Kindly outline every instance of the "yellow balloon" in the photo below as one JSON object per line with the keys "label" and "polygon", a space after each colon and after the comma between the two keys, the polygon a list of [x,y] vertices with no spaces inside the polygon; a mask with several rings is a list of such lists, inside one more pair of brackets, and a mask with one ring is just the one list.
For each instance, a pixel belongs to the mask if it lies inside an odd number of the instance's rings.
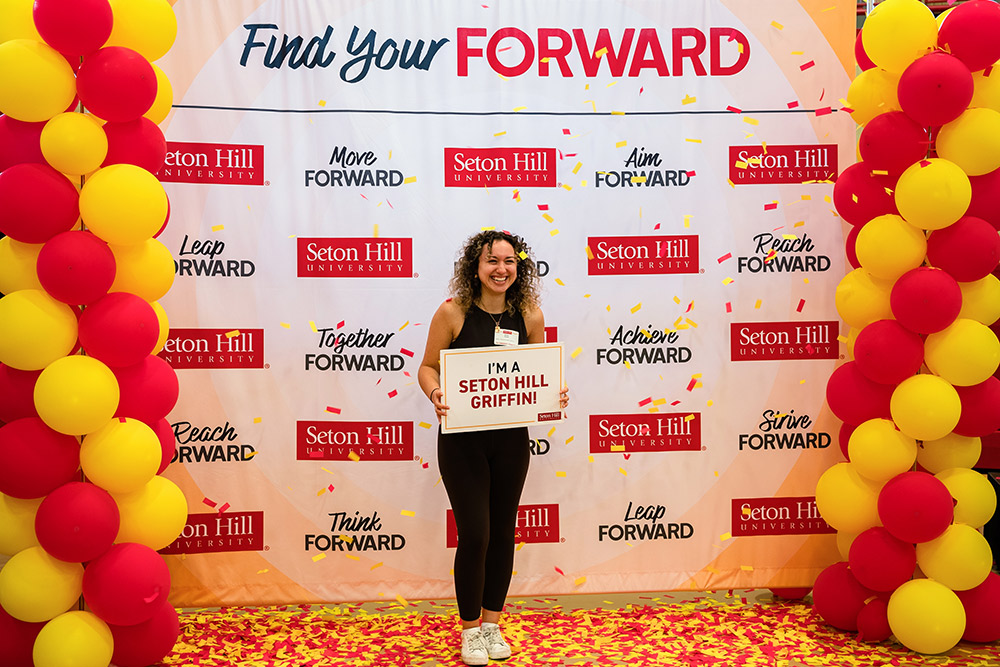
{"label": "yellow balloon", "polygon": [[43,244],[30,244],[17,241],[9,237],[2,237],[0,241],[0,293],[7,294],[24,289],[37,290],[43,290],[38,278],[36,268],[37,258]]}
{"label": "yellow balloon", "polygon": [[923,468],[934,474],[953,468],[972,468],[980,458],[982,449],[981,438],[977,437],[967,437],[954,433],[950,433],[942,438],[935,440],[924,441],[918,450],[917,461]]}
{"label": "yellow balloon", "polygon": [[905,273],[922,265],[927,252],[927,241],[925,232],[910,225],[901,216],[891,214],[876,217],[864,225],[857,236],[856,249],[858,260],[862,267],[877,278],[894,281]]}
{"label": "yellow balloon", "polygon": [[838,531],[836,534],[836,540],[838,551],[843,561],[848,561],[850,549],[854,541],[858,537],[859,533],[849,533],[842,531]]}
{"label": "yellow balloon", "polygon": [[98,169],[107,155],[108,143],[107,137],[100,124],[87,114],[74,112],[69,112],[56,115],[47,122],[41,133],[41,150],[47,162],[54,168],[68,175],[83,175]]}
{"label": "yellow balloon", "polygon": [[890,413],[897,427],[905,434],[919,440],[933,440],[942,438],[951,432],[958,422],[961,412],[961,403],[957,392],[951,384],[936,375],[922,374],[907,378],[896,387],[890,399]]}
{"label": "yellow balloon", "polygon": [[850,461],[861,475],[870,480],[877,482],[884,482],[897,475],[910,469],[916,459],[917,445],[914,439],[898,431],[891,421],[884,419],[873,419],[860,424],[851,434],[848,448]]}
{"label": "yellow balloon", "polygon": [[842,319],[850,326],[860,329],[872,322],[883,319],[894,319],[890,306],[890,297],[891,283],[877,279],[861,267],[850,272],[841,280],[836,289],[835,296],[836,308]]}
{"label": "yellow balloon", "polygon": [[75,77],[71,66],[59,53],[44,43],[26,39],[15,39],[0,44],[0,112],[18,120],[29,122],[45,121],[66,110],[73,101],[76,93]]}
{"label": "yellow balloon", "polygon": [[956,7],[951,7],[936,17],[936,21],[939,31],[945,20],[948,16],[954,9]]}
{"label": "yellow balloon", "polygon": [[989,327],[972,319],[960,318],[942,331],[928,335],[925,341],[925,362],[929,369],[953,385],[962,386],[969,386],[981,383],[994,374],[1000,364],[1000,341]]}
{"label": "yellow balloon", "polygon": [[114,21],[112,32],[105,46],[124,46],[137,51],[150,61],[157,60],[168,52],[175,40],[177,31],[176,17],[170,3],[165,0],[111,0]]}
{"label": "yellow balloon", "polygon": [[71,352],[76,344],[78,329],[77,319],[71,307],[53,298],[43,291],[27,289],[17,291],[0,298],[0,362],[20,370],[38,370]]}
{"label": "yellow balloon", "polygon": [[106,667],[110,664],[114,650],[113,634],[107,624],[92,612],[78,610],[65,613],[49,621],[40,631],[33,646],[33,659],[34,667]]}
{"label": "yellow balloon", "polygon": [[13,617],[26,622],[45,622],[63,613],[76,604],[82,592],[82,582],[84,571],[82,564],[61,561],[52,557],[38,545],[16,553],[0,570],[0,605]]}
{"label": "yellow balloon", "polygon": [[16,39],[28,39],[40,42],[44,41],[39,34],[34,24],[33,13],[34,0],[1,0],[0,5],[0,43]]}
{"label": "yellow balloon", "polygon": [[121,521],[116,543],[133,542],[143,544],[155,550],[161,549],[173,543],[179,536],[187,521],[188,506],[182,491],[174,483],[157,474],[143,487],[135,492],[123,494],[112,494],[119,508]]}
{"label": "yellow balloon", "polygon": [[897,640],[911,650],[926,654],[938,654],[949,650],[957,644],[965,631],[966,617],[964,606],[956,594],[944,585],[930,579],[914,579],[903,584],[893,592],[888,604],[887,612],[890,629]]}
{"label": "yellow balloon", "polygon": [[44,498],[28,499],[22,499],[0,494],[0,555],[11,556],[21,551],[39,545],[34,529],[35,517],[39,506]]}
{"label": "yellow balloon", "polygon": [[41,419],[52,429],[61,433],[73,435],[83,435],[97,430],[105,425],[113,416],[117,409],[120,396],[118,383],[112,371],[100,361],[91,357],[75,355],[61,358],[46,367],[36,380],[33,397],[35,406]]}
{"label": "yellow balloon", "polygon": [[965,214],[971,201],[971,185],[967,176],[958,165],[940,158],[932,158],[912,165],[903,172],[897,183],[895,191],[895,202],[901,216],[909,223],[917,228],[929,230],[941,229],[954,223]]}
{"label": "yellow balloon", "polygon": [[917,561],[922,571],[930,578],[953,590],[968,590],[977,586],[983,582],[990,572],[992,563],[992,553],[989,544],[983,535],[974,528],[965,524],[955,523],[948,527],[942,535],[933,540],[916,544]]}
{"label": "yellow balloon", "polygon": [[925,5],[917,0],[886,0],[876,6],[872,12],[866,17],[861,36],[865,52],[876,65],[891,72],[902,73],[908,65],[918,58],[934,50],[937,44],[937,24],[933,12]]}
{"label": "yellow balloon", "polygon": [[872,68],[859,73],[849,87],[847,97],[848,106],[852,111],[850,115],[858,125],[863,125],[879,114],[901,110],[896,91],[899,80],[899,74],[891,74],[883,69]]}
{"label": "yellow balloon", "polygon": [[129,245],[140,243],[152,237],[162,226],[168,211],[167,197],[163,187],[155,176],[141,167],[129,164],[114,164],[101,169],[85,182],[80,195],[80,211],[84,222],[93,233],[110,244]]}
{"label": "yellow balloon", "polygon": [[152,355],[156,355],[162,350],[169,335],[169,321],[165,310],[158,301],[151,302],[151,304],[157,316],[159,327],[159,335],[155,346],[151,353]]}
{"label": "yellow balloon", "polygon": [[159,124],[163,122],[171,110],[173,103],[173,91],[169,79],[163,71],[155,64],[151,63],[155,73],[157,82],[157,94],[152,106],[143,116],[155,124]]}
{"label": "yellow balloon", "polygon": [[143,242],[133,245],[110,245],[116,264],[116,274],[110,292],[131,292],[151,302],[156,301],[166,295],[173,283],[175,276],[175,269],[173,257],[169,249],[157,239],[150,238]]}
{"label": "yellow balloon", "polygon": [[[995,111],[1000,111],[1000,77],[994,76],[1000,66],[1000,62],[994,64],[992,70],[987,69],[978,71],[973,73],[974,89],[974,94],[969,107],[989,108]],[[985,71],[990,71],[991,76],[985,76]]]}
{"label": "yellow balloon", "polygon": [[959,524],[964,524],[976,529],[982,528],[994,515],[997,505],[996,493],[992,485],[985,475],[968,468],[954,468],[935,474],[937,478],[945,484],[952,496],[956,501],[954,523]]}
{"label": "yellow balloon", "polygon": [[960,318],[972,319],[988,326],[1000,318],[1000,279],[991,274],[977,281],[967,282],[960,282],[959,286],[962,294],[962,306],[959,314]]}
{"label": "yellow balloon", "polygon": [[816,505],[823,519],[836,530],[855,534],[859,534],[867,529],[881,524],[877,510],[877,498],[881,485],[862,477],[851,463],[841,462],[827,469],[817,482],[816,493]]}
{"label": "yellow balloon", "polygon": [[162,452],[157,435],[149,426],[139,420],[127,418],[121,419],[115,418],[96,431],[89,434],[83,439],[80,452],[81,466],[88,480],[112,493],[126,493],[139,490],[156,474],[161,460]]}
{"label": "yellow balloon", "polygon": [[976,176],[986,174],[1000,167],[1000,112],[987,108],[969,108],[958,118],[942,127],[936,138],[935,143],[938,156],[957,164],[968,176]]}

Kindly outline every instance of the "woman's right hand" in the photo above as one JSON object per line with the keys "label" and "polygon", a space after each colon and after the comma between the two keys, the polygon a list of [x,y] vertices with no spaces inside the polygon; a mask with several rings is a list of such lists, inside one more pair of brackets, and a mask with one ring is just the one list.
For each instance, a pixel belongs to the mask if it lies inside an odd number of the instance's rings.
{"label": "woman's right hand", "polygon": [[430,393],[430,399],[434,406],[440,424],[442,418],[450,408],[443,403],[443,390],[436,388]]}

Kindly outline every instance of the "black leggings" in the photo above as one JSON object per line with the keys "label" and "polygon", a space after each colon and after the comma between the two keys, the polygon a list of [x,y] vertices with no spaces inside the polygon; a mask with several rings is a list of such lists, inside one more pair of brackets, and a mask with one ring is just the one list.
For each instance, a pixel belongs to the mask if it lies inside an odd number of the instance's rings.
{"label": "black leggings", "polygon": [[439,468],[453,510],[458,536],[454,565],[455,588],[461,618],[466,621],[478,620],[482,609],[502,612],[513,569],[515,529],[519,501],[530,459],[529,440],[526,427],[490,431],[454,434],[438,434],[438,458]]}

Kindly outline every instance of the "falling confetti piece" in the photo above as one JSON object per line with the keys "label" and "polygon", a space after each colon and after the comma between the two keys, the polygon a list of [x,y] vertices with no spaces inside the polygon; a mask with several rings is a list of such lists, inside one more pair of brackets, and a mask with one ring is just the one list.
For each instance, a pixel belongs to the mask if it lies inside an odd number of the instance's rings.
{"label": "falling confetti piece", "polygon": [[717,261],[720,264],[732,258],[732,253],[730,252],[718,258]]}
{"label": "falling confetti piece", "polygon": [[584,576],[582,576],[574,580],[574,586],[580,586],[584,583],[585,583],[587,578]]}
{"label": "falling confetti piece", "polygon": [[543,213],[543,219],[550,223],[554,222],[554,218],[547,213]]}
{"label": "falling confetti piece", "polygon": [[756,119],[749,117],[744,117],[743,120],[746,123],[754,126],[758,126],[760,122]]}
{"label": "falling confetti piece", "polygon": [[796,309],[797,312],[802,312],[803,306],[804,308],[805,300],[801,298]]}
{"label": "falling confetti piece", "polygon": [[562,471],[556,471],[556,477],[562,477],[562,478],[566,477],[566,472]]}
{"label": "falling confetti piece", "polygon": [[554,236],[559,234],[559,230],[558,229],[554,229],[550,231],[550,236]]}
{"label": "falling confetti piece", "polygon": [[253,423],[256,424],[260,423],[262,422],[262,418],[258,417],[254,417],[253,419]]}
{"label": "falling confetti piece", "polygon": [[324,409],[328,412],[334,414],[341,414],[341,409],[336,407],[328,406]]}
{"label": "falling confetti piece", "polygon": [[411,176],[404,178],[403,184],[409,184],[414,183],[418,180],[416,176]]}
{"label": "falling confetti piece", "polygon": [[723,285],[728,285],[736,281],[730,277],[726,277],[722,282]]}
{"label": "falling confetti piece", "polygon": [[507,134],[507,131],[503,131],[495,133],[494,134],[493,136],[496,137],[502,136]]}
{"label": "falling confetti piece", "polygon": [[516,112],[522,111],[528,108],[525,106],[519,106],[521,107],[517,107],[513,108],[513,111]]}
{"label": "falling confetti piece", "polygon": [[726,541],[732,538],[732,534],[729,532],[727,532],[720,535],[720,541]]}
{"label": "falling confetti piece", "polygon": [[797,101],[792,101],[787,103],[787,108],[791,109],[799,107],[800,103]]}
{"label": "falling confetti piece", "polygon": [[776,21],[772,21],[770,25],[778,30],[783,30],[784,26]]}
{"label": "falling confetti piece", "polygon": [[641,301],[631,308],[631,313],[634,314],[639,310],[640,310],[642,306]]}
{"label": "falling confetti piece", "polygon": [[582,354],[582,347],[577,347],[571,354],[571,358],[575,359],[581,352]]}
{"label": "falling confetti piece", "polygon": [[814,66],[815,66],[815,62],[811,60],[801,65],[800,66],[800,71],[804,71]]}
{"label": "falling confetti piece", "polygon": [[761,299],[757,299],[754,306],[755,309],[759,309],[762,303],[762,301]]}
{"label": "falling confetti piece", "polygon": [[414,357],[414,352],[411,351],[405,348],[400,348],[400,353],[412,358]]}
{"label": "falling confetti piece", "polygon": [[279,324],[282,328],[289,329],[291,328],[291,325],[288,323],[284,322],[280,322]]}
{"label": "falling confetti piece", "polygon": [[598,58],[602,58],[603,56],[607,54],[608,50],[607,47],[604,47],[595,52],[595,56]]}
{"label": "falling confetti piece", "polygon": [[765,211],[777,209],[778,203],[777,201],[765,204],[764,203],[764,207],[763,207]]}
{"label": "falling confetti piece", "polygon": [[627,469],[626,471],[623,467],[619,467],[619,471],[623,476],[627,476],[628,474]]}
{"label": "falling confetti piece", "polygon": [[627,145],[627,141],[620,141],[615,144],[616,149],[617,148],[621,148],[626,146]]}
{"label": "falling confetti piece", "polygon": [[312,562],[317,562],[327,557],[325,553],[321,553],[312,557]]}
{"label": "falling confetti piece", "polygon": [[726,110],[732,112],[739,114],[741,114],[742,110],[736,107],[732,106],[727,106]]}
{"label": "falling confetti piece", "polygon": [[357,453],[352,450],[352,451],[349,452],[348,457],[351,460],[356,462],[360,461],[360,457]]}
{"label": "falling confetti piece", "polygon": [[692,96],[685,94],[685,96],[682,100],[682,105],[685,105],[690,104],[696,102],[697,98],[696,96]]}
{"label": "falling confetti piece", "polygon": [[560,285],[561,286],[565,286],[565,284],[561,279],[557,278],[555,280],[556,284]]}
{"label": "falling confetti piece", "polygon": [[577,174],[579,170],[582,166],[582,162],[577,162],[572,171],[573,174]]}
{"label": "falling confetti piece", "polygon": [[593,260],[594,258],[593,252],[591,250],[588,244],[585,247],[585,251],[587,256],[589,260]]}
{"label": "falling confetti piece", "polygon": [[823,108],[818,108],[814,111],[816,116],[820,116],[827,115],[832,113],[832,107],[825,107]]}
{"label": "falling confetti piece", "polygon": [[563,576],[565,576],[565,573],[557,566],[555,566],[554,569],[556,572]]}
{"label": "falling confetti piece", "polygon": [[379,562],[372,566],[371,566],[370,570],[373,570],[383,566],[384,563],[383,562]]}
{"label": "falling confetti piece", "polygon": [[240,331],[238,330],[234,330],[232,331],[226,332],[225,336],[228,338],[232,338],[236,337],[240,335]]}
{"label": "falling confetti piece", "polygon": [[400,512],[401,516],[414,517],[415,517],[415,511],[409,510],[401,510]]}
{"label": "falling confetti piece", "polygon": [[202,503],[208,506],[213,508],[217,507],[217,503],[216,503],[206,497],[202,499]]}
{"label": "falling confetti piece", "polygon": [[728,302],[725,304],[726,308],[726,312],[728,313],[732,313],[732,306],[731,302]]}
{"label": "falling confetti piece", "polygon": [[742,571],[750,572],[754,571],[754,570],[753,566],[749,565],[741,565],[740,567]]}

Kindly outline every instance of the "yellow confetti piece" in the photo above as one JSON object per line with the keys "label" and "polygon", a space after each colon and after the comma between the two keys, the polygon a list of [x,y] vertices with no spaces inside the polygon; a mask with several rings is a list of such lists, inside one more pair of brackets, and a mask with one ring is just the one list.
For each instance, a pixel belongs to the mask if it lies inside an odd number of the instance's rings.
{"label": "yellow confetti piece", "polygon": [[377,223],[373,225],[373,237],[377,238],[379,235],[379,230],[378,225]]}
{"label": "yellow confetti piece", "polygon": [[315,333],[318,333],[318,329],[316,324],[315,321],[311,320],[309,322],[310,329]]}
{"label": "yellow confetti piece", "polygon": [[566,478],[566,472],[564,471],[556,471],[556,477]]}
{"label": "yellow confetti piece", "polygon": [[574,440],[575,436],[570,436],[570,437],[566,439],[565,444],[569,444]]}
{"label": "yellow confetti piece", "polygon": [[317,562],[327,557],[325,553],[321,553],[312,557],[312,562]]}
{"label": "yellow confetti piece", "polygon": [[715,402],[711,399],[710,398],[707,402],[707,407],[712,407],[714,403]]}
{"label": "yellow confetti piece", "polygon": [[714,471],[714,475],[715,477],[719,477],[719,473],[718,471]]}
{"label": "yellow confetti piece", "polygon": [[496,137],[502,136],[507,134],[507,131],[503,131],[495,133],[494,134],[493,136]]}
{"label": "yellow confetti piece", "polygon": [[556,430],[556,427],[553,426],[548,432],[547,435],[547,437],[551,438],[554,434]]}
{"label": "yellow confetti piece", "polygon": [[317,497],[324,495],[327,491],[327,488],[324,487],[317,492]]}
{"label": "yellow confetti piece", "polygon": [[253,423],[256,424],[260,423],[262,422],[262,418],[258,417],[254,417],[253,419]]}
{"label": "yellow confetti piece", "polygon": [[282,328],[286,329],[290,329],[291,327],[292,326],[288,323],[284,322],[280,322],[279,324]]}
{"label": "yellow confetti piece", "polygon": [[740,567],[742,571],[750,572],[754,571],[754,570],[753,566],[749,565],[741,565]]}
{"label": "yellow confetti piece", "polygon": [[593,260],[594,256],[588,244],[585,247],[585,251],[587,256],[589,260]]}
{"label": "yellow confetti piece", "polygon": [[682,100],[682,105],[685,105],[693,103],[697,101],[697,97],[696,96],[692,96],[685,94],[685,96]]}
{"label": "yellow confetti piece", "polygon": [[734,281],[735,280],[730,277],[726,277],[722,282],[723,285],[727,285],[733,283]]}
{"label": "yellow confetti piece", "polygon": [[379,562],[371,566],[370,570],[373,570],[383,566],[384,563],[383,562]]}
{"label": "yellow confetti piece", "polygon": [[712,566],[707,566],[706,569],[713,574],[720,574],[719,570]]}
{"label": "yellow confetti piece", "polygon": [[561,286],[565,286],[565,284],[561,279],[557,278],[555,280],[556,284],[560,285]]}
{"label": "yellow confetti piece", "polygon": [[627,476],[628,474],[628,473],[622,466],[621,468],[620,466],[619,471],[623,476]]}
{"label": "yellow confetti piece", "polygon": [[266,569],[258,570],[257,573],[258,575],[268,573],[269,571],[269,569],[265,568]]}
{"label": "yellow confetti piece", "polygon": [[759,125],[759,121],[756,119],[749,117],[743,117],[743,122],[755,126]]}
{"label": "yellow confetti piece", "polygon": [[759,299],[757,299],[754,306],[755,309],[759,309],[761,307],[762,301]]}
{"label": "yellow confetti piece", "polygon": [[734,167],[738,169],[747,169],[749,165],[748,164],[747,162],[742,161],[738,161],[734,163]]}
{"label": "yellow confetti piece", "polygon": [[414,517],[415,517],[415,511],[409,510],[401,510],[400,512],[401,516]]}
{"label": "yellow confetti piece", "polygon": [[701,144],[703,140],[690,138],[685,138],[686,143],[687,142]]}
{"label": "yellow confetti piece", "polygon": [[690,221],[693,216],[694,215],[689,214],[685,214],[687,215],[684,215],[683,223],[685,228],[689,228],[690,226]]}
{"label": "yellow confetti piece", "polygon": [[398,331],[402,331],[404,329],[410,324],[409,320],[407,320],[398,330]]}
{"label": "yellow confetti piece", "polygon": [[647,177],[643,176],[635,176],[631,177],[631,182],[634,183],[645,183],[647,179]]}
{"label": "yellow confetti piece", "polygon": [[575,586],[579,586],[586,582],[586,576],[582,576],[574,580],[574,584]]}
{"label": "yellow confetti piece", "polygon": [[652,404],[656,406],[662,405],[666,404],[667,400],[664,398],[661,398],[654,400]]}
{"label": "yellow confetti piece", "polygon": [[627,145],[627,141],[620,141],[615,144],[616,149],[617,148],[625,147]]}
{"label": "yellow confetti piece", "polygon": [[352,560],[356,561],[360,561],[360,557],[345,553],[344,556]]}
{"label": "yellow confetti piece", "polygon": [[338,536],[341,541],[348,543],[353,543],[354,537],[342,534]]}
{"label": "yellow confetti piece", "polygon": [[418,180],[416,176],[410,176],[405,178],[404,179],[403,183],[406,184],[414,183]]}
{"label": "yellow confetti piece", "polygon": [[776,21],[772,21],[770,25],[778,30],[783,30],[784,26]]}
{"label": "yellow confetti piece", "polygon": [[582,347],[577,347],[571,354],[571,358],[575,359],[578,355],[582,353]]}
{"label": "yellow confetti piece", "polygon": [[324,466],[320,468],[320,469],[329,474],[334,474],[333,472]]}
{"label": "yellow confetti piece", "polygon": [[325,107],[327,103],[325,100],[319,100],[318,102],[318,106],[323,107]]}
{"label": "yellow confetti piece", "polygon": [[587,187],[588,182],[587,179],[583,179],[582,181],[581,179],[580,186],[583,187]]}
{"label": "yellow confetti piece", "polygon": [[214,232],[222,231],[224,229],[224,225],[219,224],[221,225],[216,225],[211,227],[211,231]]}
{"label": "yellow confetti piece", "polygon": [[548,222],[550,223],[554,222],[554,218],[547,213],[543,213],[542,217]]}
{"label": "yellow confetti piece", "polygon": [[354,451],[350,451],[348,455],[349,459],[356,462],[360,461],[360,456],[355,452]]}
{"label": "yellow confetti piece", "polygon": [[512,111],[517,112],[527,109],[527,107],[525,106],[519,106],[521,107],[516,107],[512,109],[514,110]]}
{"label": "yellow confetti piece", "polygon": [[406,599],[401,596],[401,595],[397,594],[395,598],[397,602],[404,606],[408,606],[409,603],[408,603]]}
{"label": "yellow confetti piece", "polygon": [[640,310],[642,306],[641,301],[631,308],[631,313],[633,314]]}
{"label": "yellow confetti piece", "polygon": [[240,331],[238,330],[234,330],[232,331],[226,332],[225,336],[228,338],[232,338],[236,337],[240,335]]}
{"label": "yellow confetti piece", "polygon": [[516,546],[515,551],[519,551],[524,547],[526,543],[525,542],[521,542]]}
{"label": "yellow confetti piece", "polygon": [[558,229],[554,229],[550,231],[550,236],[554,236],[559,234],[559,230]]}
{"label": "yellow confetti piece", "polygon": [[732,538],[732,536],[731,532],[727,532],[720,535],[720,541],[726,541]]}
{"label": "yellow confetti piece", "polygon": [[577,174],[580,169],[582,166],[582,162],[578,161],[572,170],[572,174]]}
{"label": "yellow confetti piece", "polygon": [[563,183],[561,187],[566,190],[569,191],[571,191],[572,190],[572,186],[568,185],[570,184]]}
{"label": "yellow confetti piece", "polygon": [[600,58],[607,54],[608,50],[607,47],[604,47],[594,53],[597,58]]}

